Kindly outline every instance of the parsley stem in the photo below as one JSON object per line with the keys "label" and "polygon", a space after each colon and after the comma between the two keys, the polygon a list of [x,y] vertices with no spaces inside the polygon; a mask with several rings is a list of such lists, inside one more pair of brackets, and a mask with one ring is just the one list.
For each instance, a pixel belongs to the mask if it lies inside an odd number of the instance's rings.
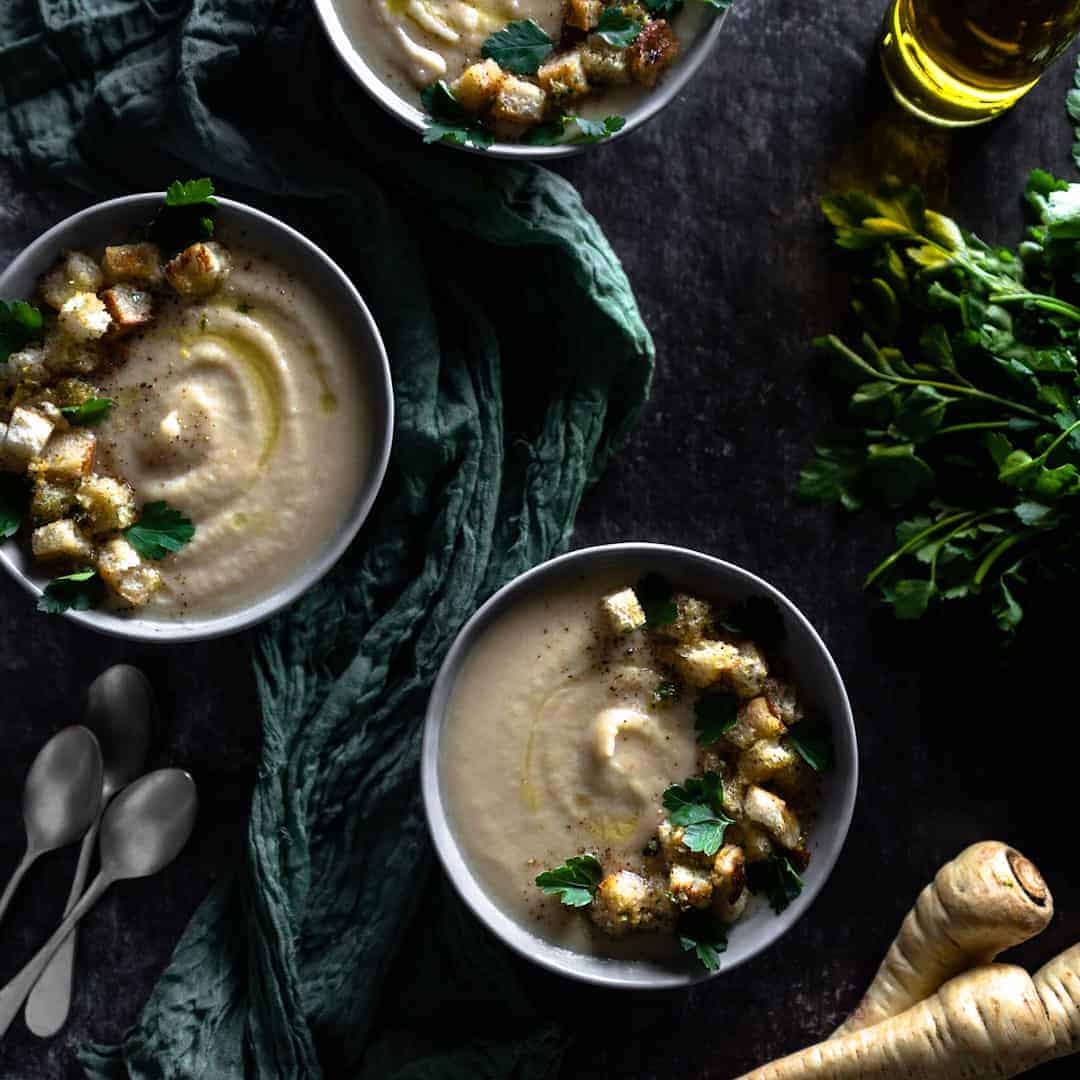
{"label": "parsley stem", "polygon": [[992,548],[983,559],[972,578],[972,583],[975,588],[979,588],[993,565],[1001,555],[1022,541],[1028,539],[1041,530],[1031,529],[1016,533],[1005,537]]}
{"label": "parsley stem", "polygon": [[935,437],[947,434],[977,430],[990,430],[1006,428],[1010,427],[1010,421],[1006,420],[999,421],[987,421],[963,423],[940,428],[933,433]]}
{"label": "parsley stem", "polygon": [[1004,304],[1020,302],[1030,302],[1050,312],[1056,313],[1071,319],[1076,322],[1080,322],[1080,309],[1066,302],[1053,297],[1024,291],[1018,292],[992,294],[989,299],[993,303]]}

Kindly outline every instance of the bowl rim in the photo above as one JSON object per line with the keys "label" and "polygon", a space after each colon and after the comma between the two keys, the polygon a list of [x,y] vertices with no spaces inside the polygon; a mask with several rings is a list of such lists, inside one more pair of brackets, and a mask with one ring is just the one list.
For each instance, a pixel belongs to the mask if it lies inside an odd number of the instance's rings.
{"label": "bowl rim", "polygon": [[[330,275],[337,278],[347,300],[356,306],[366,338],[373,418],[384,418],[382,438],[373,448],[371,464],[354,508],[326,548],[294,579],[261,599],[234,612],[186,623],[180,620],[155,622],[134,617],[102,617],[102,612],[67,610],[62,617],[106,636],[145,643],[175,644],[218,638],[241,632],[279,612],[324,577],[340,559],[366,520],[381,489],[389,463],[395,422],[393,386],[387,352],[377,325],[367,305],[351,280],[330,256],[299,231],[262,210],[223,196],[215,196],[217,204],[242,220],[284,237],[289,242],[324,264]],[[24,265],[46,252],[58,253],[65,248],[64,237],[90,219],[128,212],[142,204],[160,206],[165,192],[139,192],[95,203],[62,219],[28,244],[0,273],[0,294],[4,293],[8,279],[18,275]],[[6,546],[19,541],[14,537],[0,543],[0,564],[31,596],[40,597],[44,591],[11,560]]]}
{"label": "bowl rim", "polygon": [[[522,957],[556,974],[593,985],[638,991],[667,990],[697,985],[735,969],[777,943],[805,915],[832,874],[847,837],[853,817],[859,781],[858,740],[846,686],[833,657],[818,632],[794,602],[769,582],[737,565],[693,549],[661,543],[628,541],[581,548],[545,561],[513,578],[480,606],[458,632],[436,676],[426,708],[421,753],[421,790],[426,820],[442,867],[460,897],[486,928]],[[605,562],[613,558],[641,562],[655,556],[675,558],[699,565],[703,575],[717,571],[740,578],[753,590],[770,597],[788,611],[800,628],[808,645],[818,652],[840,708],[840,716],[833,718],[834,734],[838,726],[846,742],[851,770],[835,772],[841,805],[820,848],[815,851],[814,865],[820,868],[814,880],[741,957],[715,971],[647,973],[634,981],[622,975],[584,969],[575,962],[580,954],[536,937],[489,898],[474,876],[453,835],[439,783],[439,743],[451,692],[464,660],[481,632],[522,594],[530,591],[543,579],[576,562]]]}
{"label": "bowl rim", "polygon": [[[697,72],[713,48],[732,7],[717,9],[711,4],[705,4],[708,10],[704,14],[709,22],[687,47],[682,60],[628,112],[623,129],[593,143],[568,143],[551,146],[531,146],[519,143],[497,141],[485,149],[451,143],[438,145],[467,153],[509,160],[547,162],[576,156],[598,146],[606,146],[623,138],[653,118],[675,99]],[[335,7],[334,0],[313,0],[317,16],[339,59],[353,77],[383,110],[417,133],[422,134],[427,126],[425,114],[390,87],[376,72],[352,42]],[[695,3],[705,0],[689,0]]]}

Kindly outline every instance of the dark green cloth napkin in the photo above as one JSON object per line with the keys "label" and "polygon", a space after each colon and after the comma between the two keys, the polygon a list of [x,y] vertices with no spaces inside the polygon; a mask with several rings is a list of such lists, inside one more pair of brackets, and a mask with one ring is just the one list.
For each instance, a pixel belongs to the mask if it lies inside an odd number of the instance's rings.
{"label": "dark green cloth napkin", "polygon": [[[0,5],[0,157],[100,195],[160,187],[173,178],[211,174],[222,191],[277,212],[312,235],[342,264],[370,303],[386,342],[394,375],[398,416],[392,465],[377,510],[341,566],[258,637],[256,662],[263,714],[263,742],[243,868],[203,903],[123,1046],[82,1050],[91,1077],[183,1078],[546,1076],[557,1067],[564,1041],[519,986],[518,968],[460,905],[432,861],[418,797],[418,748],[425,695],[446,649],[467,615],[502,582],[565,546],[582,493],[622,439],[647,394],[653,348],[617,259],[570,185],[550,173],[429,147],[381,113],[339,69],[305,0],[4,0]],[[379,1009],[387,984],[397,997]]]}

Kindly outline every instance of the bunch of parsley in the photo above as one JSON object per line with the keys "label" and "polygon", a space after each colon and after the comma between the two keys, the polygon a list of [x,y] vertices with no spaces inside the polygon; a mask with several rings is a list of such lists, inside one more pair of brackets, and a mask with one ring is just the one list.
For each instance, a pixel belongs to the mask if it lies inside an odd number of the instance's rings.
{"label": "bunch of parsley", "polygon": [[896,547],[867,577],[900,619],[916,619],[945,602],[973,599],[987,604],[1001,630],[1011,635],[1021,621],[1024,587],[1069,569],[1079,554],[1076,538],[1080,524],[1080,307],[1071,301],[1080,295],[1080,187],[1035,170],[1024,192],[1036,220],[1016,250],[992,247],[926,207],[920,190],[887,180],[876,194],[857,192],[825,199],[822,206],[855,270],[853,307],[862,331],[848,341],[832,334],[815,342],[832,359],[837,376],[850,384],[845,421],[821,441],[797,484],[801,497],[856,510],[871,500],[906,511],[896,530]]}

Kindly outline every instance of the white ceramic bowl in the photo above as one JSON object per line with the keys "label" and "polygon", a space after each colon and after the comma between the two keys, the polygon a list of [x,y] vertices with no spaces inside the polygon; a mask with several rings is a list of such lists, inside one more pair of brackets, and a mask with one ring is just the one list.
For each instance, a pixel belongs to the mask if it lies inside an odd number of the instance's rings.
{"label": "white ceramic bowl", "polygon": [[[467,622],[451,648],[435,681],[426,716],[422,752],[422,795],[435,846],[447,874],[466,903],[488,928],[523,956],[556,973],[593,984],[626,989],[668,989],[691,985],[728,972],[778,941],[805,914],[832,871],[846,837],[852,816],[858,780],[857,744],[853,719],[843,682],[824,643],[808,621],[789,600],[765,581],[734,565],[691,550],[648,543],[625,543],[574,551],[524,573],[499,591]],[[628,573],[657,572],[689,591],[736,602],[757,596],[772,600],[783,619],[783,645],[779,648],[803,699],[829,721],[835,746],[835,766],[823,779],[821,807],[808,839],[812,859],[804,876],[804,892],[778,916],[762,901],[731,929],[727,951],[721,955],[719,970],[709,973],[690,957],[675,957],[671,962],[614,960],[577,953],[543,940],[496,904],[474,875],[455,838],[443,798],[440,761],[446,714],[454,683],[473,644],[491,624],[527,594],[583,574],[600,573],[624,566]]]}
{"label": "white ceramic bowl", "polygon": [[[349,337],[356,343],[355,357],[362,366],[371,399],[373,425],[370,470],[333,540],[290,583],[249,606],[232,613],[200,619],[160,619],[98,611],[64,613],[67,619],[108,635],[142,641],[172,643],[217,637],[240,631],[275,614],[326,574],[347,548],[367,516],[382,483],[389,457],[393,428],[393,394],[389,366],[379,331],[364,301],[340,268],[321,250],[294,229],[258,210],[226,198],[218,198],[217,223],[224,240],[241,235],[245,244],[299,274],[341,319]],[[38,281],[65,249],[96,248],[131,237],[154,216],[163,201],[162,192],[127,196],[97,204],[62,221],[29,245],[0,275],[0,298],[26,298],[33,295]],[[32,595],[39,596],[47,579],[34,565],[20,537],[0,544],[0,562]]]}
{"label": "white ceramic bowl", "polygon": [[[483,150],[449,144],[459,149],[507,159],[549,161],[576,155],[596,145],[607,144],[624,137],[656,115],[676,98],[700,67],[718,38],[727,13],[703,4],[702,0],[687,0],[687,6],[701,5],[701,12],[692,11],[694,18],[689,39],[683,40],[680,55],[655,88],[643,92],[630,108],[621,110],[627,122],[621,130],[598,143],[566,143],[553,146],[533,146],[510,142],[495,142],[490,148]],[[315,8],[335,51],[355,79],[382,108],[418,133],[423,133],[430,120],[416,100],[406,99],[382,79],[353,43],[332,0],[313,0]]]}

